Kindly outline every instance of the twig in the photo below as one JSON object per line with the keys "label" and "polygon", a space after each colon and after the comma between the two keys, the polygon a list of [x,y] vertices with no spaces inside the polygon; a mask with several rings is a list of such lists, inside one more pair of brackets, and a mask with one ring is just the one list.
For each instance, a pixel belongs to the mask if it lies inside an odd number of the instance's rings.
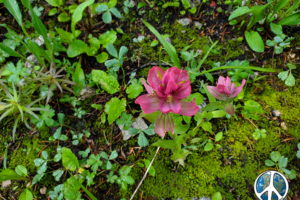
{"label": "twig", "polygon": [[153,163],[155,159],[160,148],[161,147],[158,147],[154,156],[150,163],[150,164],[147,169],[142,179],[137,187],[134,192],[130,199],[131,200],[133,199],[136,193],[140,187],[147,175],[149,170]]}

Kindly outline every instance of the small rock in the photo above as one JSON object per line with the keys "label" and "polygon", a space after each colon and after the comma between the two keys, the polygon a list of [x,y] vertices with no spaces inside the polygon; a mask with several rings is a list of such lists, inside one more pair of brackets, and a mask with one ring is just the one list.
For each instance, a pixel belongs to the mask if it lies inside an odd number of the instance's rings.
{"label": "small rock", "polygon": [[36,43],[40,46],[44,44],[45,43],[43,38],[41,34],[36,40],[35,38],[35,43]]}
{"label": "small rock", "polygon": [[202,24],[202,23],[196,21],[195,23],[195,27],[199,29],[201,29],[203,25]]}
{"label": "small rock", "polygon": [[139,43],[145,39],[145,37],[143,36],[138,36],[138,38],[134,38],[133,41],[133,42],[138,43]]}
{"label": "small rock", "polygon": [[90,97],[96,93],[96,90],[93,88],[86,86],[84,86],[79,94],[79,96],[78,100],[83,100]]}
{"label": "small rock", "polygon": [[186,26],[190,24],[191,22],[192,21],[188,18],[182,18],[181,20],[180,18],[178,22],[184,26]]}
{"label": "small rock", "polygon": [[294,53],[290,54],[289,58],[290,57],[292,59],[294,59],[296,55],[297,54]]}
{"label": "small rock", "polygon": [[193,1],[192,0],[188,0],[190,4],[191,9],[192,8],[196,6],[195,5]]}
{"label": "small rock", "polygon": [[208,197],[203,196],[204,197],[202,197],[198,200],[212,200]]}
{"label": "small rock", "polygon": [[200,55],[201,55],[203,51],[200,49],[195,51]]}
{"label": "small rock", "polygon": [[273,116],[277,117],[281,116],[281,112],[278,110],[273,110],[272,112]]}
{"label": "small rock", "polygon": [[6,188],[7,187],[11,184],[11,180],[6,180],[8,181],[3,181],[2,184],[2,189]]}
{"label": "small rock", "polygon": [[203,101],[199,106],[198,104],[199,110],[198,112],[202,113],[202,109],[206,106],[206,103]]}
{"label": "small rock", "polygon": [[40,191],[41,194],[46,194],[47,192],[47,188],[45,186],[41,188]]}
{"label": "small rock", "polygon": [[171,44],[172,44],[172,42],[170,38],[171,37],[168,37],[164,40],[167,42]]}
{"label": "small rock", "polygon": [[[130,127],[132,128],[144,130],[148,128],[148,126],[142,118],[137,118],[135,122],[134,121]],[[123,125],[118,125],[123,135],[123,139],[124,141],[127,140],[133,136],[135,135],[131,135],[129,131],[130,130],[123,130]]]}
{"label": "small rock", "polygon": [[[35,64],[36,65],[40,64],[39,63],[37,59],[34,55],[31,55],[27,57],[27,60],[28,60]],[[32,63],[30,63],[27,61],[26,61],[24,65],[26,67],[30,69],[32,69],[33,66],[30,64]]]}
{"label": "small rock", "polygon": [[287,130],[287,126],[286,126],[285,122],[283,122],[280,124],[283,129],[286,130]]}

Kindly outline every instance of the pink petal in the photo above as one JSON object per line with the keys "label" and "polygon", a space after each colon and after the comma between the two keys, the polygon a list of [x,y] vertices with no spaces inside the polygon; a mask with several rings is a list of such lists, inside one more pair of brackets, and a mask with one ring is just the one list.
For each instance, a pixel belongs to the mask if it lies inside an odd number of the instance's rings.
{"label": "pink petal", "polygon": [[181,70],[176,67],[172,67],[170,68],[166,71],[170,70],[169,71],[174,73],[175,75],[175,82],[178,83],[183,81],[187,81],[189,80],[189,76],[186,70]]}
{"label": "pink petal", "polygon": [[224,106],[225,110],[229,115],[233,116],[234,114],[234,106],[231,104],[225,104]]}
{"label": "pink petal", "polygon": [[191,91],[190,81],[186,81],[182,84],[178,84],[180,85],[176,91],[172,95],[174,98],[181,99],[188,97],[190,95]]}
{"label": "pink petal", "polygon": [[230,93],[232,94],[233,93],[235,88],[235,84],[233,82],[230,89]]}
{"label": "pink petal", "polygon": [[182,108],[179,114],[182,115],[188,116],[192,116],[196,114],[199,110],[199,108],[195,102],[195,99],[192,99],[194,100],[190,102],[186,102],[183,100],[180,101],[181,108]]}
{"label": "pink petal", "polygon": [[227,96],[226,94],[223,94],[218,91],[217,87],[211,86],[207,86],[208,91],[216,98],[220,100],[226,100]]}
{"label": "pink petal", "polygon": [[166,132],[169,131],[171,131],[173,135],[174,133],[174,122],[171,114],[166,114],[160,113],[156,120],[155,125],[155,132],[162,137],[164,137]]}
{"label": "pink petal", "polygon": [[[230,88],[231,90],[231,80],[227,75],[225,82],[225,86],[229,92]],[[232,93],[228,94],[229,95]]]}
{"label": "pink petal", "polygon": [[246,82],[244,78],[243,80],[240,86],[239,86],[235,88],[233,93],[228,97],[230,98],[234,98],[235,97],[240,93]]}
{"label": "pink petal", "polygon": [[144,86],[149,94],[153,94],[154,90],[153,92],[153,88],[148,85],[144,80],[143,78],[142,81],[144,85]]}
{"label": "pink petal", "polygon": [[163,98],[167,96],[169,95],[164,93],[165,89],[165,86],[161,85],[157,85],[155,89],[156,92],[158,96]]}
{"label": "pink petal", "polygon": [[[155,89],[155,85],[159,85],[162,84],[162,77],[164,76],[164,72],[163,69],[162,69],[158,67],[154,67],[149,70],[149,71],[147,80],[151,87]],[[158,73],[159,72],[161,73]]]}
{"label": "pink petal", "polygon": [[164,97],[166,98],[160,100],[159,104],[159,108],[162,113],[167,113],[172,112],[176,114],[178,114],[181,110],[181,106],[179,102],[180,101],[175,98],[172,98],[172,96],[170,100],[169,101],[168,97]]}
{"label": "pink petal", "polygon": [[160,99],[154,95],[146,94],[147,95],[143,95],[137,98],[135,102],[136,104],[140,104],[142,108],[143,111],[147,114],[154,112],[158,110],[159,110],[159,105]]}
{"label": "pink petal", "polygon": [[165,95],[170,94],[177,90],[178,87],[175,81],[174,76],[175,76],[174,73],[170,72],[172,73],[166,73],[166,74],[163,79],[163,82],[166,88],[164,92]]}
{"label": "pink petal", "polygon": [[217,82],[217,86],[218,84],[223,85],[225,84],[225,82],[226,78],[225,78],[221,76],[220,76]]}

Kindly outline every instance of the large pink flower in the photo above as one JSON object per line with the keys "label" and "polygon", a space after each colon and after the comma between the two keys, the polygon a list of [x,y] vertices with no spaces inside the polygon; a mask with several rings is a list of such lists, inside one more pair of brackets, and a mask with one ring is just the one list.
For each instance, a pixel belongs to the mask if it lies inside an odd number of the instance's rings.
{"label": "large pink flower", "polygon": [[215,97],[220,100],[227,100],[227,99],[236,97],[241,91],[246,82],[245,79],[243,79],[241,85],[237,87],[236,88],[234,83],[231,83],[231,79],[227,76],[227,78],[220,76],[217,82],[217,86],[207,86],[208,91]]}
{"label": "large pink flower", "polygon": [[[149,70],[148,78],[147,80],[150,86],[143,80],[144,85],[148,93],[137,98],[135,102],[136,103],[141,105],[143,111],[147,114],[160,110],[164,114],[172,112],[178,114],[188,116],[192,116],[196,114],[199,109],[194,100],[190,102],[187,102],[183,99],[189,96],[191,92],[191,88],[188,74],[185,70],[181,70],[176,67],[172,67],[165,71],[158,67],[154,67]],[[167,117],[165,118],[161,116],[157,118],[156,123],[155,130],[160,136],[164,136],[164,131],[172,131],[174,134],[174,122],[172,126],[168,125],[161,126],[162,122],[158,122],[159,120],[166,119],[166,121],[171,123],[172,120]]]}

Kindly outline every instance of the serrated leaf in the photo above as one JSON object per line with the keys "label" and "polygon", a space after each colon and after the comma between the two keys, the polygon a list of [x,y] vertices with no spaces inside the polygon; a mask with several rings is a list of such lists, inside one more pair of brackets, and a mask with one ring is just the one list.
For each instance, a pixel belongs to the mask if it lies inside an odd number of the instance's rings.
{"label": "serrated leaf", "polygon": [[110,101],[106,103],[105,107],[105,111],[108,115],[108,120],[109,124],[111,124],[120,116],[123,111],[125,111],[126,105],[126,100],[127,99],[123,98],[120,100],[117,98],[115,97],[110,100]]}
{"label": "serrated leaf", "polygon": [[77,157],[73,154],[71,150],[65,147],[63,148],[62,157],[62,161],[63,165],[67,170],[74,171],[78,168],[79,168],[79,163]]}
{"label": "serrated leaf", "polygon": [[149,145],[149,141],[148,140],[145,136],[143,132],[142,132],[139,134],[138,143],[140,147],[144,147]]}
{"label": "serrated leaf", "polygon": [[106,73],[106,72],[99,70],[92,70],[92,80],[96,83],[100,84],[102,88],[110,94],[113,94],[119,91],[120,90],[119,87],[120,87],[118,82],[116,78],[115,77],[111,75]]}

